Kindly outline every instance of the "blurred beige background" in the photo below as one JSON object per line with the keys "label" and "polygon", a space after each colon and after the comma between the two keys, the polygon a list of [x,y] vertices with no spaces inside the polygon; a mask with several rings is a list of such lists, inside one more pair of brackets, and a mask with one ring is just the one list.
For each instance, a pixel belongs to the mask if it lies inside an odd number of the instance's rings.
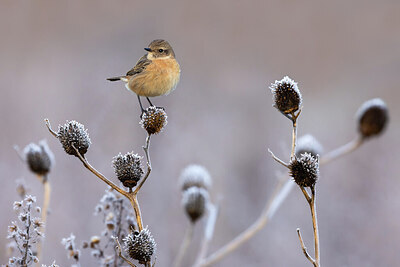
{"label": "blurred beige background", "polygon": [[[207,167],[214,179],[213,200],[222,195],[221,209],[210,251],[214,251],[229,241],[257,218],[276,183],[276,174],[285,170],[267,155],[267,148],[271,148],[278,156],[288,158],[291,132],[290,122],[274,109],[268,85],[287,74],[298,82],[304,101],[304,109],[299,121],[299,135],[310,133],[316,136],[328,151],[352,139],[356,135],[354,113],[365,100],[379,96],[386,101],[390,109],[391,122],[384,135],[367,143],[356,152],[321,168],[318,203],[322,262],[324,266],[397,266],[400,261],[400,179],[397,167],[399,163],[399,126],[400,20],[400,1],[395,1],[145,1],[17,1],[5,0],[0,3],[0,90],[1,133],[0,168],[1,174],[0,263],[6,263],[7,225],[17,218],[12,209],[12,202],[18,199],[15,189],[15,179],[24,177],[41,204],[42,188],[37,180],[20,161],[13,149],[14,144],[21,146],[46,138],[58,162],[50,175],[53,188],[48,224],[44,263],[49,264],[54,260],[62,266],[70,265],[60,241],[73,231],[79,243],[101,232],[101,218],[93,216],[94,207],[107,187],[85,169],[78,160],[65,154],[57,141],[49,135],[42,120],[48,116],[54,127],[71,119],[78,120],[88,128],[93,143],[87,155],[91,163],[107,176],[114,178],[111,159],[120,152],[141,152],[146,133],[138,126],[139,112],[136,96],[125,90],[122,84],[108,83],[105,78],[127,72],[144,53],[144,49],[152,39],[165,38],[172,44],[182,68],[181,82],[171,95],[154,99],[156,105],[166,107],[169,124],[163,133],[152,138],[151,155],[154,170],[139,196],[145,224],[149,226],[158,244],[157,266],[170,266],[177,252],[188,222],[180,206],[180,193],[177,182],[181,169],[190,163],[198,163]],[[267,227],[251,240],[215,266],[310,266],[301,251],[295,229],[301,227],[307,247],[312,248],[312,227],[308,207],[300,190],[295,188]],[[194,241],[185,260],[188,267],[195,257],[202,229],[202,221],[196,228]],[[97,266],[86,251],[82,257],[82,266]]]}

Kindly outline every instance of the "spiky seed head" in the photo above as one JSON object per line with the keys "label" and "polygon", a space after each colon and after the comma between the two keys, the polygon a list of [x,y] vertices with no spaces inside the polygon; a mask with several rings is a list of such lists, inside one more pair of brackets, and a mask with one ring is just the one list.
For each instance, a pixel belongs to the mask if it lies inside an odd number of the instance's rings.
{"label": "spiky seed head", "polygon": [[190,187],[194,187],[193,186],[206,189],[207,190],[209,190],[212,184],[212,180],[210,175],[208,171],[203,166],[195,164],[191,164],[186,167],[182,172],[180,176],[180,183],[182,191],[184,191]]}
{"label": "spiky seed head", "polygon": [[129,234],[123,239],[124,243],[124,248],[128,255],[133,259],[138,260],[140,264],[144,264],[151,261],[151,256],[155,253],[156,245],[155,241],[147,227],[140,231],[141,232],[135,231]]}
{"label": "spiky seed head", "polygon": [[358,129],[362,137],[366,138],[378,135],[383,132],[386,126],[389,119],[388,110],[386,103],[380,98],[376,98],[364,102],[357,112],[356,115],[358,123]]}
{"label": "spiky seed head", "polygon": [[197,187],[194,186],[189,188],[183,192],[182,201],[182,203],[186,212],[192,223],[194,223],[204,215],[202,214],[204,214],[209,197],[208,193],[205,189]]}
{"label": "spiky seed head", "polygon": [[301,136],[298,140],[296,148],[296,155],[299,159],[302,156],[300,155],[305,153],[305,152],[309,153],[316,158],[317,158],[317,156],[322,154],[323,150],[322,146],[315,137],[310,134],[306,134],[306,135]]}
{"label": "spiky seed head", "polygon": [[87,151],[91,143],[87,129],[84,128],[84,125],[74,120],[68,121],[63,125],[59,125],[57,134],[58,138],[62,145],[66,153],[71,155],[78,156],[74,148],[75,147],[79,152],[83,156]]}
{"label": "spiky seed head", "polygon": [[290,175],[294,178],[294,180],[299,186],[306,187],[310,187],[314,186],[318,179],[319,175],[319,162],[318,157],[314,157],[309,153],[305,153],[300,156],[299,160],[296,156],[290,163],[289,166],[290,171]]}
{"label": "spiky seed head", "polygon": [[31,143],[27,145],[24,149],[24,156],[30,170],[34,173],[38,175],[46,175],[51,169],[54,162],[54,156],[47,144],[46,140],[41,140],[38,145]]}
{"label": "spiky seed head", "polygon": [[132,152],[129,152],[124,155],[120,153],[115,157],[112,162],[116,176],[122,182],[124,186],[130,188],[135,187],[140,179],[144,173],[141,165],[141,161],[142,157]]}
{"label": "spiky seed head", "polygon": [[147,131],[149,135],[153,134],[157,134],[160,133],[167,124],[167,115],[163,108],[153,106],[148,107],[143,114],[142,118],[140,122],[141,126]]}
{"label": "spiky seed head", "polygon": [[281,80],[276,80],[274,84],[273,82],[270,87],[273,97],[274,107],[285,114],[289,114],[293,113],[299,109],[301,105],[302,101],[302,97],[296,82],[287,76],[286,76]]}

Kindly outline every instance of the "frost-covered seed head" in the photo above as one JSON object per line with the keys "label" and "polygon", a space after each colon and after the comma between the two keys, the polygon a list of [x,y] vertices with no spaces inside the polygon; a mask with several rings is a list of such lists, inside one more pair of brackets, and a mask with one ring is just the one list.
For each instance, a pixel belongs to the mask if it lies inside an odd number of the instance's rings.
{"label": "frost-covered seed head", "polygon": [[126,187],[131,188],[135,186],[140,179],[144,173],[141,166],[141,157],[133,152],[129,152],[124,155],[120,153],[114,158],[112,163],[117,177],[123,184]]}
{"label": "frost-covered seed head", "polygon": [[77,149],[82,156],[86,153],[91,143],[89,136],[86,129],[85,130],[84,125],[76,121],[72,120],[73,121],[68,121],[63,125],[59,125],[57,134],[58,138],[67,154],[78,156],[73,146]]}
{"label": "frost-covered seed head", "polygon": [[191,164],[186,167],[182,172],[180,176],[180,183],[182,191],[184,191],[190,187],[194,187],[193,186],[206,189],[207,190],[209,190],[212,184],[212,180],[210,175],[208,171],[203,166],[195,164]]}
{"label": "frost-covered seed head", "polygon": [[294,180],[299,186],[306,187],[310,187],[314,186],[318,179],[319,175],[319,162],[318,158],[314,157],[309,153],[303,153],[298,160],[296,156],[289,164],[290,174],[294,179]]}
{"label": "frost-covered seed head", "polygon": [[183,193],[182,199],[182,203],[186,212],[186,213],[192,222],[193,223],[194,223],[203,216],[204,213],[206,208],[209,197],[208,193],[205,189],[197,187],[191,187],[186,190]]}
{"label": "frost-covered seed head", "polygon": [[167,115],[164,109],[153,106],[149,106],[143,114],[142,118],[140,122],[141,126],[147,131],[149,135],[153,134],[157,134],[160,133],[167,124]]}
{"label": "frost-covered seed head", "polygon": [[380,134],[385,128],[387,124],[389,118],[387,105],[383,100],[379,98],[375,98],[368,101],[364,102],[357,112],[356,115],[358,123],[358,129],[361,135],[365,138],[375,136]]}
{"label": "frost-covered seed head", "polygon": [[23,151],[25,159],[29,167],[32,172],[38,175],[46,175],[50,171],[54,161],[54,157],[47,144],[45,140],[41,140],[38,145],[31,143],[26,146]]}
{"label": "frost-covered seed head", "polygon": [[270,88],[273,95],[273,99],[274,105],[272,105],[285,114],[290,114],[295,112],[300,108],[302,101],[302,97],[296,82],[287,76],[285,76],[282,80],[278,81],[278,80],[271,84]]}
{"label": "frost-covered seed head", "polygon": [[151,256],[155,253],[156,245],[155,241],[147,227],[139,232],[135,231],[126,236],[123,240],[124,242],[124,246],[125,250],[129,256],[133,259],[138,260],[140,264],[144,264],[151,261]]}
{"label": "frost-covered seed head", "polygon": [[315,137],[309,134],[306,134],[298,139],[297,145],[296,148],[296,155],[299,159],[305,152],[309,153],[316,158],[317,158],[317,156],[322,154],[323,150],[322,146]]}

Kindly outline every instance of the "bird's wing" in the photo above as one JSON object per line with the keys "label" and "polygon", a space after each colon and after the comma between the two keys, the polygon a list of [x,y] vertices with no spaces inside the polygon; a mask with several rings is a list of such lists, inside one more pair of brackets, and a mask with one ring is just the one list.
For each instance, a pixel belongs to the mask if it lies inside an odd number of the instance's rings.
{"label": "bird's wing", "polygon": [[132,76],[139,73],[143,72],[146,68],[146,66],[150,64],[151,62],[151,60],[147,59],[147,54],[143,56],[142,56],[133,68],[127,72],[126,76]]}

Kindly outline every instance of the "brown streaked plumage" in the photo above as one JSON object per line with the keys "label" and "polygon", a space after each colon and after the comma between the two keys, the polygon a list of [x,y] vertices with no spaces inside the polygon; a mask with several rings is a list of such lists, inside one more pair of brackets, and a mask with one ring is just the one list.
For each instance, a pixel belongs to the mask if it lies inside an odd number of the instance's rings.
{"label": "brown streaked plumage", "polygon": [[158,39],[151,42],[145,50],[149,52],[141,57],[134,67],[127,72],[125,76],[121,76],[109,78],[107,80],[112,81],[116,81],[120,80],[125,82],[126,88],[137,94],[142,111],[144,110],[140,101],[140,96],[146,97],[150,104],[153,105],[147,97],[154,97],[168,94],[176,88],[180,78],[180,67],[175,58],[175,54],[169,43],[164,40]]}

